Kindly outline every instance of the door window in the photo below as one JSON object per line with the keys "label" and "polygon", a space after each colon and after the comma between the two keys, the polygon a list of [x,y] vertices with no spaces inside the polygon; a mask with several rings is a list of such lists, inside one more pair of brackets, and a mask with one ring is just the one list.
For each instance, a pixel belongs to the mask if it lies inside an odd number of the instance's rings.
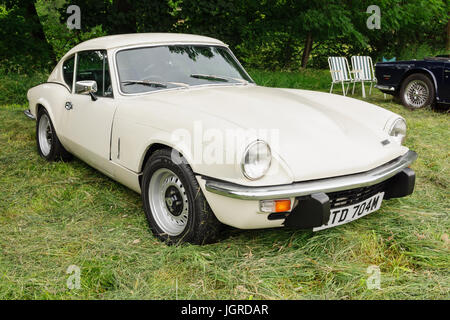
{"label": "door window", "polygon": [[87,51],[79,52],[77,56],[77,64],[76,81],[92,80],[96,81],[97,85],[97,91],[96,95],[100,97],[112,97],[113,95],[107,55],[106,51],[100,50],[96,50],[94,51]]}

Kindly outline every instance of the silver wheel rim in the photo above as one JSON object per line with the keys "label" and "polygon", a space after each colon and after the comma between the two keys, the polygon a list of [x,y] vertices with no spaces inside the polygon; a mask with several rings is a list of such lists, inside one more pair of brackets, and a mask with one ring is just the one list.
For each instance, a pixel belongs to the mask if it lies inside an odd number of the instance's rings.
{"label": "silver wheel rim", "polygon": [[46,114],[45,114],[40,117],[38,131],[38,136],[40,149],[42,153],[44,156],[48,156],[50,152],[52,144],[52,129],[49,118]]}
{"label": "silver wheel rim", "polygon": [[424,106],[428,100],[429,94],[428,85],[427,87],[426,83],[420,80],[414,80],[409,83],[408,84],[405,90],[405,99],[408,105],[409,105],[415,108],[419,108]]}
{"label": "silver wheel rim", "polygon": [[162,168],[154,172],[150,180],[148,191],[149,202],[151,211],[154,219],[161,230],[168,235],[172,236],[176,236],[182,233],[187,224],[189,212],[188,200],[185,189],[179,178],[175,173],[168,169]]}

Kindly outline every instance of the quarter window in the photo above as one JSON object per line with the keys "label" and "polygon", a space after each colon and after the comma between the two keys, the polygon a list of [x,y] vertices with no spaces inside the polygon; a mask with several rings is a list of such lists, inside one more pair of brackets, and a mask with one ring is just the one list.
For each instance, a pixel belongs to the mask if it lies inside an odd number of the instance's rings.
{"label": "quarter window", "polygon": [[97,85],[97,91],[96,95],[102,97],[112,97],[113,95],[107,55],[106,51],[97,50],[95,51],[85,51],[78,53],[77,57],[77,68],[76,81],[91,80],[96,81]]}
{"label": "quarter window", "polygon": [[68,59],[63,63],[63,75],[65,83],[69,86],[70,90],[72,90],[73,78],[74,69],[74,65],[75,57],[72,57]]}

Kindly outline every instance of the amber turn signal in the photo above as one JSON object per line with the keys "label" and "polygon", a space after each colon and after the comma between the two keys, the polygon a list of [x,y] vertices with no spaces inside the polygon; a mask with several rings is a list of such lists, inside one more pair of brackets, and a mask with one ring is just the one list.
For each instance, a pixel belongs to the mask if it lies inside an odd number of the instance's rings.
{"label": "amber turn signal", "polygon": [[270,213],[285,212],[290,211],[291,207],[291,200],[289,199],[282,199],[280,200],[264,200],[260,201],[260,211],[266,213]]}

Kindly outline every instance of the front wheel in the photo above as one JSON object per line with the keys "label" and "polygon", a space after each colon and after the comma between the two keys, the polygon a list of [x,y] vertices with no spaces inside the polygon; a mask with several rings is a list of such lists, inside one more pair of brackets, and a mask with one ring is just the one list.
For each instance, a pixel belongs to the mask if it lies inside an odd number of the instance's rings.
{"label": "front wheel", "polygon": [[434,102],[435,94],[433,83],[431,81],[427,76],[423,74],[418,73],[410,75],[406,78],[401,87],[400,93],[400,97],[403,105],[409,108],[413,109],[417,109],[425,107],[430,105]]}
{"label": "front wheel", "polygon": [[195,244],[203,244],[215,241],[220,231],[221,225],[210,208],[190,167],[183,158],[175,163],[172,159],[172,153],[170,149],[162,149],[154,152],[145,165],[142,182],[142,198],[145,212],[150,228],[155,236],[169,244],[176,244],[184,242],[189,242]]}
{"label": "front wheel", "polygon": [[42,157],[48,161],[64,160],[67,161],[72,158],[71,154],[66,151],[60,142],[57,136],[55,129],[48,113],[43,107],[38,112],[37,116],[36,127],[36,132],[37,148],[38,152]]}

